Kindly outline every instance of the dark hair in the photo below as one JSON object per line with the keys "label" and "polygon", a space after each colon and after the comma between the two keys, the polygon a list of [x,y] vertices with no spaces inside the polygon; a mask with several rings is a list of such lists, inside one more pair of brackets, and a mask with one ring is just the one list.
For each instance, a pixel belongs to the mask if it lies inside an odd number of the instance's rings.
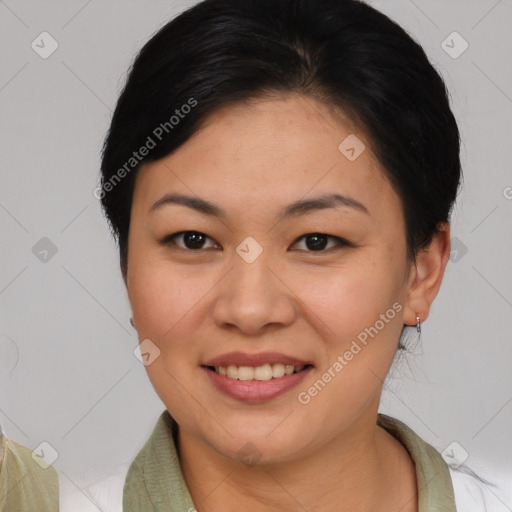
{"label": "dark hair", "polygon": [[448,221],[461,178],[459,131],[450,107],[447,90],[441,77],[431,64],[422,48],[398,25],[382,13],[359,0],[204,0],[164,25],[142,48],[131,66],[125,86],[119,98],[102,152],[100,197],[113,234],[118,240],[121,270],[126,275],[130,213],[136,174],[142,163],[157,160],[173,152],[195,132],[208,115],[225,105],[280,93],[304,94],[347,113],[371,142],[371,149],[383,167],[403,206],[408,256],[414,259],[418,251],[428,246],[442,221]]}

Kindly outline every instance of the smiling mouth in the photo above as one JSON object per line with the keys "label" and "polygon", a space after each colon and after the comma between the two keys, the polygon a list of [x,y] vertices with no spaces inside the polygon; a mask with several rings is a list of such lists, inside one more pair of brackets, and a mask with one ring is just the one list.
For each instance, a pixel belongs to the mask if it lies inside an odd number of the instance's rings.
{"label": "smiling mouth", "polygon": [[310,364],[298,366],[287,364],[275,363],[277,364],[265,364],[257,367],[229,365],[230,366],[204,366],[209,370],[233,380],[250,381],[250,380],[267,381],[298,373],[313,366]]}

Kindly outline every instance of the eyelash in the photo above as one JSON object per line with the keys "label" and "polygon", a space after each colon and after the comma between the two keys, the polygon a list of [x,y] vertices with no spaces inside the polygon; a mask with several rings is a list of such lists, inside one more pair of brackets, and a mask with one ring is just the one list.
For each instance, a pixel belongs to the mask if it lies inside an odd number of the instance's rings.
{"label": "eyelash", "polygon": [[[334,240],[337,242],[337,247],[333,247],[316,251],[309,250],[305,250],[305,252],[314,253],[322,253],[328,252],[334,249],[339,249],[343,247],[355,247],[355,245],[340,237],[317,232],[311,232],[303,235],[295,240],[293,244],[294,245],[303,239],[305,239],[310,236],[317,236]],[[188,252],[201,252],[204,248],[194,249],[189,249],[185,247],[181,247],[174,242],[174,239],[188,233],[201,235],[213,241],[213,239],[201,232],[192,230],[182,231],[165,236],[160,242],[163,245],[173,245],[179,249]]]}

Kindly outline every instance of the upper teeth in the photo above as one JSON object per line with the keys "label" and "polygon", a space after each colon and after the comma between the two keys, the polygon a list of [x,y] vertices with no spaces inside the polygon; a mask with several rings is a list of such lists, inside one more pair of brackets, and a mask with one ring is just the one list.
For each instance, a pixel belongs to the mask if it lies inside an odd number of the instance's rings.
{"label": "upper teeth", "polygon": [[279,363],[277,364],[266,364],[256,367],[240,366],[230,365],[226,367],[222,366],[215,367],[215,372],[233,379],[244,380],[258,380],[263,381],[281,377],[303,370],[304,366],[285,365]]}

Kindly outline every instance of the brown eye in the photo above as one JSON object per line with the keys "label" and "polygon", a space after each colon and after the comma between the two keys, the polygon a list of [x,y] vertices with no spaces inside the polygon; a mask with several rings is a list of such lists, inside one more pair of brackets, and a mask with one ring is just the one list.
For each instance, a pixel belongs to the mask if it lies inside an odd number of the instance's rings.
{"label": "brown eye", "polygon": [[[183,249],[194,250],[196,251],[205,248],[205,240],[213,240],[203,233],[195,231],[183,231],[167,236],[160,242],[165,245],[170,243],[178,246]],[[182,240],[182,245],[175,241],[180,239]]]}
{"label": "brown eye", "polygon": [[[182,231],[167,236],[162,239],[160,243],[167,246],[172,245],[184,250],[195,251],[199,252],[201,249],[210,248],[218,248],[219,246],[209,237],[203,233],[196,231]],[[302,236],[294,242],[294,246],[304,239],[306,248],[301,250],[308,252],[326,252],[332,249],[344,247],[353,247],[353,244],[342,238],[336,236],[319,233],[311,233]],[[205,245],[209,239],[213,244],[209,246]],[[329,241],[333,241],[335,243],[328,248]]]}
{"label": "brown eye", "polygon": [[351,245],[348,241],[336,236],[319,233],[312,233],[304,235],[297,240],[295,244],[304,239],[306,243],[307,252],[325,252],[325,249],[328,244],[328,240],[333,240],[337,243],[332,247],[327,248],[332,249],[338,247]]}

